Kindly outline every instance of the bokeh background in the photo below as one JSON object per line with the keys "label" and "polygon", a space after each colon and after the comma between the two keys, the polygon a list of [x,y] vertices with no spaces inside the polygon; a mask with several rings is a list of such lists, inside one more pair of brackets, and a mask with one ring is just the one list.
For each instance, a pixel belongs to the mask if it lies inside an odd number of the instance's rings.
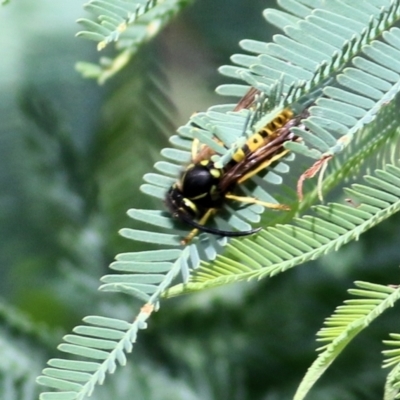
{"label": "bokeh background", "polygon": [[[48,358],[60,356],[55,346],[85,315],[106,315],[131,320],[138,305],[131,298],[98,292],[99,280],[117,253],[141,249],[139,244],[120,238],[117,233],[120,228],[138,226],[125,215],[128,208],[160,207],[139,191],[143,174],[150,171],[171,134],[194,112],[228,100],[215,95],[214,87],[228,81],[217,73],[218,66],[228,64],[230,55],[239,51],[238,41],[247,38],[268,41],[275,32],[262,17],[262,9],[275,6],[275,0],[197,0],[151,42],[142,48],[129,66],[103,86],[81,77],[75,70],[76,61],[98,61],[95,43],[74,37],[79,28],[75,20],[87,16],[81,0],[63,2],[18,0],[0,8],[0,322],[1,332],[0,359],[14,346],[20,350],[11,366],[0,365],[1,385],[7,376],[18,386],[33,371],[40,372]],[[278,400],[291,398],[304,373],[315,357],[315,334],[323,322],[348,295],[346,291],[356,279],[385,284],[398,283],[399,240],[399,217],[383,223],[343,249],[316,262],[301,266],[271,280],[241,284],[166,301],[142,333],[126,368],[120,370],[95,392],[93,399],[121,399]],[[340,400],[381,398],[385,373],[380,370],[382,343],[389,333],[400,330],[394,309],[360,336],[328,371],[310,395],[309,399]],[[27,316],[33,322],[25,326],[21,323]]]}

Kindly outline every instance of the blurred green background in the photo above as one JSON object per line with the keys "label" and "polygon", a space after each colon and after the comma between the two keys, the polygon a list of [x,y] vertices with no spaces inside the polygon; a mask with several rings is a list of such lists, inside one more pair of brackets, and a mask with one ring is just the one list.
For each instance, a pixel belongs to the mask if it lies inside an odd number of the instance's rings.
{"label": "blurred green background", "polygon": [[[1,303],[0,312],[2,342],[24,350],[30,372],[43,368],[48,358],[58,356],[55,345],[86,315],[106,315],[131,320],[138,305],[131,298],[97,292],[100,278],[117,252],[139,250],[141,245],[119,238],[118,228],[136,226],[126,215],[127,208],[161,207],[139,191],[143,174],[150,171],[171,134],[194,112],[228,100],[215,96],[215,86],[228,81],[216,72],[218,66],[229,63],[229,56],[239,51],[238,41],[247,38],[269,41],[275,31],[262,19],[262,10],[276,5],[274,0],[199,0],[189,7],[153,41],[141,49],[131,64],[101,88],[96,82],[82,79],[73,67],[77,61],[98,61],[94,43],[73,37],[79,29],[75,19],[86,16],[82,1],[72,0],[67,2],[18,0],[0,8],[0,280]],[[242,284],[166,301],[139,338],[128,367],[108,378],[104,388],[98,388],[93,398],[138,399],[276,400],[291,398],[302,376],[315,357],[315,334],[324,320],[347,296],[346,291],[356,279],[388,284],[397,283],[400,233],[398,218],[385,222],[339,252],[294,269],[272,280]],[[380,341],[400,328],[394,313],[386,313],[380,321],[356,339],[322,379],[311,394],[309,399],[375,399],[381,397],[384,374],[380,369],[382,345]],[[14,367],[0,366],[0,375],[15,377],[21,384],[29,372],[19,366],[18,355]],[[18,323],[19,311],[44,326],[36,330]],[[10,321],[9,307],[15,308],[16,322]],[[5,359],[7,346],[0,346],[0,359]]]}

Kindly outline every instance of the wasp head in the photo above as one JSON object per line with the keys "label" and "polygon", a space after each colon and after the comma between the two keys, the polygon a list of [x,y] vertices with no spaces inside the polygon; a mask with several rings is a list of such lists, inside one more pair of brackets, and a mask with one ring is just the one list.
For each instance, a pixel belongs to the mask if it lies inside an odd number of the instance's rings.
{"label": "wasp head", "polygon": [[203,216],[207,210],[213,209],[221,207],[223,200],[223,194],[218,191],[218,184],[222,175],[223,171],[215,168],[212,162],[207,159],[199,163],[190,165],[183,173],[181,178],[168,191],[166,195],[166,204],[172,215],[174,217],[200,231],[222,236],[235,237],[249,235],[258,231],[260,229],[238,232],[224,231],[219,229],[205,226],[195,221]]}
{"label": "wasp head", "polygon": [[166,204],[173,217],[180,218],[182,214],[186,214],[188,217],[195,218],[198,216],[198,210],[195,204],[189,199],[185,197],[182,191],[178,182],[173,185],[168,191],[166,195]]}

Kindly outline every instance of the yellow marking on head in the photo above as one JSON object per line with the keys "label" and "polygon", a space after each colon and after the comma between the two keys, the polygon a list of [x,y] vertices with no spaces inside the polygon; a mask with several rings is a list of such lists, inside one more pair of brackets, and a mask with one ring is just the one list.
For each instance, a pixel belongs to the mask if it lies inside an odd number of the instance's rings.
{"label": "yellow marking on head", "polygon": [[201,162],[200,160],[200,165],[205,166],[209,165],[210,161],[211,160],[202,160]]}

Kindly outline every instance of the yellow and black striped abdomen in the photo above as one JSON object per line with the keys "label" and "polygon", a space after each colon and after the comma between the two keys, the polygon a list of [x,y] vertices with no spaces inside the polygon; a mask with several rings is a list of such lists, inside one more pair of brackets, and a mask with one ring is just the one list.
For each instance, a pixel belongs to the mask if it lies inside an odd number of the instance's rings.
{"label": "yellow and black striped abdomen", "polygon": [[233,154],[232,160],[237,163],[241,161],[249,154],[255,151],[268,141],[276,137],[276,133],[278,129],[282,128],[294,115],[292,111],[288,109],[285,109],[276,117],[271,121],[263,128],[259,131],[255,133],[248,139],[244,145]]}

